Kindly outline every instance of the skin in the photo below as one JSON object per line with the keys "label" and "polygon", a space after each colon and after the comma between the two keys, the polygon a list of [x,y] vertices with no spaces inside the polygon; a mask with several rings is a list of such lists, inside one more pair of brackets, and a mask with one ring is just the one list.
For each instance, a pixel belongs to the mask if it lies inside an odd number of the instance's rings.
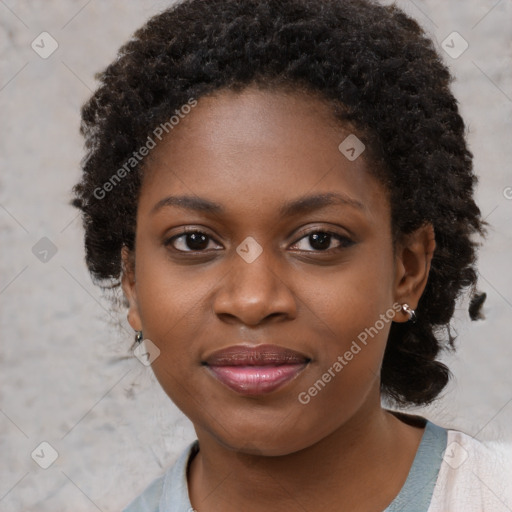
{"label": "skin", "polygon": [[[380,406],[380,368],[391,322],[387,323],[337,375],[307,404],[299,403],[298,394],[307,390],[349,349],[354,339],[396,303],[416,308],[427,280],[435,244],[432,226],[425,225],[392,248],[390,207],[386,190],[370,172],[364,153],[351,163],[337,148],[351,130],[334,122],[327,104],[303,93],[261,90],[252,86],[238,93],[224,90],[200,99],[198,104],[152,152],[146,166],[138,207],[135,255],[123,248],[123,290],[129,302],[128,321],[161,349],[151,368],[167,394],[193,423],[201,448],[189,466],[188,479],[191,504],[199,512],[308,510],[327,512],[337,510],[382,511],[402,489],[425,428],[408,424]],[[312,360],[303,372],[278,390],[264,396],[241,396],[214,379],[200,363],[214,350],[244,344],[271,343],[302,352]],[[284,202],[319,193],[337,193],[360,203],[360,208],[346,202],[281,218],[277,212]],[[179,194],[209,199],[225,207],[221,214],[169,206],[150,212],[161,199]],[[264,251],[249,264],[235,250],[247,236],[253,237]],[[165,246],[185,225],[209,236],[200,250],[184,236]],[[327,231],[336,233],[322,252],[307,235]],[[400,311],[392,320],[405,323],[409,316]]]}

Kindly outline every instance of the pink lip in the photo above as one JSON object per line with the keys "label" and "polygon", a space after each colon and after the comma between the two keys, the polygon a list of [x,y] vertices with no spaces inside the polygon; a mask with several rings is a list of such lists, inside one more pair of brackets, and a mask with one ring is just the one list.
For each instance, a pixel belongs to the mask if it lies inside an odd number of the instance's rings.
{"label": "pink lip", "polygon": [[221,382],[236,392],[245,395],[258,395],[268,393],[277,389],[293,379],[306,367],[310,360],[307,356],[295,351],[274,345],[261,345],[254,347],[239,345],[215,352],[208,357],[204,362],[211,374]]}

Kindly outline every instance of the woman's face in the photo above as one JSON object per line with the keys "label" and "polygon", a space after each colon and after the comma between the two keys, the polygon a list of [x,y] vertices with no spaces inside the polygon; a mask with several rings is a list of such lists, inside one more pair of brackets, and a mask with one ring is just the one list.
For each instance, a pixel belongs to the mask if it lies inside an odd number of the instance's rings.
{"label": "woman's face", "polygon": [[[314,98],[249,88],[240,93],[225,91],[201,99],[150,155],[138,205],[134,275],[125,273],[122,286],[130,301],[129,322],[161,350],[151,367],[164,390],[202,433],[237,451],[249,445],[265,455],[285,454],[310,446],[361,413],[379,407],[380,368],[391,322],[408,319],[396,311],[401,268],[393,254],[389,204],[384,188],[369,172],[363,153],[354,161],[350,143],[344,154],[338,147],[351,132],[334,126],[327,106]],[[213,359],[214,352],[237,345],[253,347],[264,343],[297,352],[287,366],[276,360],[234,362],[229,357]],[[181,204],[170,199],[186,195]],[[196,236],[183,234],[184,230],[196,232]]]}

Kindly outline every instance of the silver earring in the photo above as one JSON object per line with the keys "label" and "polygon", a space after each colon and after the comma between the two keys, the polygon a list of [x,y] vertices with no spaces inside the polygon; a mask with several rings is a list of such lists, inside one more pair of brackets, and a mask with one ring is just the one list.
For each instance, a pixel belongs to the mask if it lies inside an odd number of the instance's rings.
{"label": "silver earring", "polygon": [[136,331],[135,339],[135,343],[139,343],[143,340],[143,336],[142,331]]}
{"label": "silver earring", "polygon": [[402,305],[402,311],[407,314],[409,315],[409,321],[412,321],[410,322],[415,323],[417,319],[417,316],[415,310],[412,309],[409,305],[405,303],[405,304]]}

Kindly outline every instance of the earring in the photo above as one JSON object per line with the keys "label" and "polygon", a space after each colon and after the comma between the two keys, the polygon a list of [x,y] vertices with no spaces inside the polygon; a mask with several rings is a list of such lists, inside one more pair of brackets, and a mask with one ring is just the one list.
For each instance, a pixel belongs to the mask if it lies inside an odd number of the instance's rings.
{"label": "earring", "polygon": [[143,339],[142,331],[136,331],[135,338],[135,343],[139,344]]}
{"label": "earring", "polygon": [[412,321],[410,322],[415,323],[417,319],[417,316],[415,310],[412,309],[409,305],[405,303],[405,304],[402,305],[402,311],[407,314],[409,315],[409,321]]}

